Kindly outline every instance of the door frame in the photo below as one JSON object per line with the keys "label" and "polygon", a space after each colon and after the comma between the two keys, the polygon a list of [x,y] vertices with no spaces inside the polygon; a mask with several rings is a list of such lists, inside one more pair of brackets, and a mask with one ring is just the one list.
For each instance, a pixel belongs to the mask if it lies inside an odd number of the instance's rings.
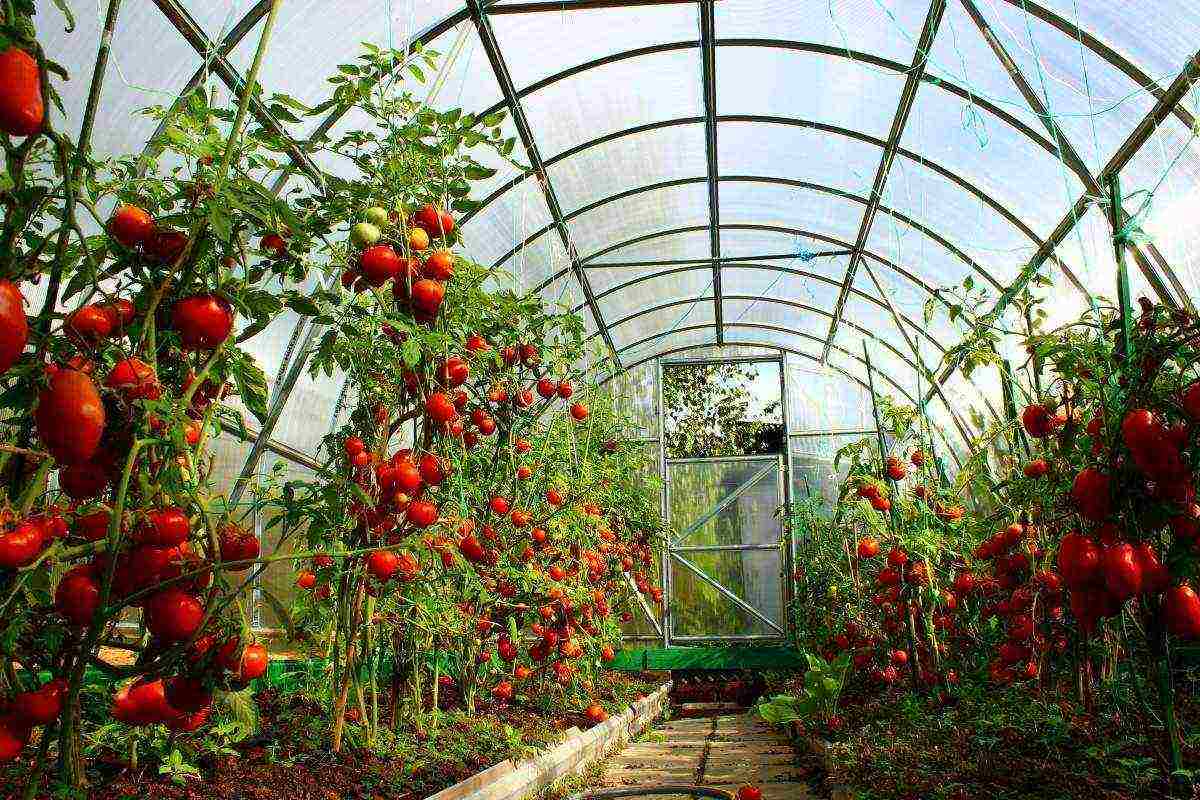
{"label": "door frame", "polygon": [[[779,643],[790,640],[792,632],[791,606],[794,600],[795,540],[784,519],[781,523],[782,545],[738,545],[702,547],[701,551],[779,551],[782,625],[777,624],[689,560],[685,554],[699,551],[682,544],[689,532],[665,538],[660,567],[663,593],[661,626],[649,613],[647,618],[661,637],[662,647],[668,648],[675,644],[699,644],[729,642]],[[665,451],[665,410],[663,386],[664,367],[712,364],[741,363],[776,364],[779,373],[783,452],[774,454],[779,496],[785,508],[790,507],[792,466],[787,369],[785,354],[781,349],[776,355],[703,359],[655,359],[658,422],[659,472],[662,482],[660,509],[664,525],[670,518],[670,495],[669,466],[678,463],[722,463],[742,461],[771,461],[772,455],[690,459],[669,459]],[[767,634],[674,635],[673,574],[676,568],[686,569],[714,588],[729,601],[775,632]],[[762,470],[727,495],[696,519],[702,524],[712,518],[744,491],[761,481],[767,470]]]}

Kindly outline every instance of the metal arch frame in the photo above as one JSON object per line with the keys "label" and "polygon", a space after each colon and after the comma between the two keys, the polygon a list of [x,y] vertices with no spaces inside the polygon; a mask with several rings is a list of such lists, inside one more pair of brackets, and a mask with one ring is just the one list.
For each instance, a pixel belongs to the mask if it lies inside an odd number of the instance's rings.
{"label": "metal arch frame", "polygon": [[[1105,183],[1118,174],[1137,154],[1165,119],[1169,117],[1192,86],[1200,80],[1200,49],[1184,65],[1180,72],[1152,110],[1148,113],[1128,136],[1096,177],[1097,181]],[[1032,258],[1017,280],[1004,291],[993,306],[981,319],[995,321],[1002,315],[1010,302],[1027,286],[1056,248],[1061,245],[1096,198],[1085,190],[1047,238],[1045,243]],[[943,386],[961,366],[966,357],[964,353],[953,360],[935,381]],[[931,386],[927,398],[935,392]]]}
{"label": "metal arch frame", "polygon": [[[847,249],[851,248],[851,243],[826,234],[788,226],[748,223],[726,223],[721,226],[722,230],[752,230],[773,232],[810,238]],[[612,266],[622,266],[621,262],[605,263],[590,263],[593,259],[602,257],[615,250],[661,237],[705,230],[706,226],[683,226],[642,235],[620,242],[600,250],[584,259],[585,268],[600,268]],[[937,295],[936,291],[915,274],[887,258],[868,250],[864,251],[867,256],[886,266],[912,283],[949,308],[949,303]],[[542,284],[542,288],[562,276],[565,271],[553,276]]]}
{"label": "metal arch frame", "polygon": [[[935,230],[899,211],[879,203],[880,211],[926,236],[941,246],[952,256],[977,273],[996,289],[1001,290],[1005,287],[982,266]],[[718,181],[759,183],[785,186],[829,195],[865,205],[869,203],[869,199],[845,190],[819,183],[776,176],[754,175],[723,175],[718,177]],[[629,189],[594,201],[566,215],[564,220],[568,222],[605,205],[649,192],[686,185],[707,182],[706,176],[672,179]],[[534,232],[516,244],[506,253],[493,263],[493,267],[499,267],[522,250],[555,227],[553,222]],[[535,293],[565,274],[567,270],[563,270],[551,276],[529,293]],[[599,256],[598,251],[581,260],[583,265]]]}
{"label": "metal arch frame", "polygon": [[[1196,73],[1200,68],[1200,52],[1189,61],[1168,90],[1164,91],[1129,59],[1094,35],[1031,0],[1004,0],[1010,4],[1036,17],[1067,35],[1076,37],[1087,48],[1158,98],[1158,104],[1114,155],[1100,178],[1119,162],[1121,166],[1132,158],[1153,131],[1167,116],[1174,115],[1190,127],[1195,123],[1191,115],[1179,102],[1183,92],[1196,80]],[[1038,268],[1048,257],[1054,257],[1054,250],[1071,230],[1091,201],[1085,193],[1035,258]],[[431,39],[466,19],[466,9],[462,9],[430,26],[424,33]],[[179,5],[165,0],[156,0],[160,10],[198,52],[205,52],[166,7]],[[237,74],[222,56],[213,71],[233,90],[239,83]],[[256,101],[253,107],[254,114],[263,124],[280,129],[278,121]],[[508,9],[514,13],[566,8],[567,3],[541,3],[547,8],[536,8],[534,4]],[[1000,312],[1027,281],[1019,279],[996,305]],[[234,33],[244,26],[247,31],[253,28],[253,23],[247,24],[249,18],[263,3],[249,10],[230,33]],[[596,5],[615,6],[637,4],[637,0],[592,0]],[[342,114],[335,111],[316,130],[326,132]],[[312,163],[304,158],[297,160],[296,153],[292,152],[293,165],[298,165],[307,172]],[[948,369],[938,383],[944,383],[957,368],[956,364]],[[277,184],[277,192],[291,170],[284,172]],[[584,7],[587,0],[580,0],[580,7]]]}
{"label": "metal arch frame", "polygon": [[[853,287],[853,294],[889,312],[901,335],[913,353],[914,362],[908,363],[930,378],[932,384],[932,373],[922,359],[918,345],[911,337],[906,327],[910,327],[943,354],[948,350],[924,328],[899,312],[890,301],[880,285],[878,278],[867,262],[863,264],[880,293],[880,299]],[[704,268],[702,264],[675,268],[654,273],[647,273],[613,287],[598,295],[599,299],[650,278]],[[835,286],[840,283],[828,277],[793,268],[774,265],[744,264],[735,263],[739,267],[751,267],[793,274]],[[986,394],[968,377],[967,382],[987,407],[993,418],[1000,420],[999,416]],[[792,304],[787,300],[756,296],[755,300]],[[948,408],[949,403],[940,386],[934,391]],[[848,325],[861,332],[868,333],[859,324],[847,321]],[[828,316],[828,312],[801,306],[805,310],[815,310]],[[894,347],[887,345],[896,354],[904,358]],[[738,299],[750,299],[745,296],[738,296]],[[615,322],[611,327],[616,327],[621,322]]]}
{"label": "metal arch frame", "polygon": [[567,223],[568,217],[564,215],[514,84],[482,0],[467,0],[467,9],[475,26],[516,128],[541,188],[546,204],[570,261],[572,269],[585,297],[597,328],[602,335],[614,360],[620,365],[619,355],[608,331],[608,327],[596,303],[589,280],[584,271]]}
{"label": "metal arch frame", "polygon": [[[203,59],[210,53],[214,54],[211,60],[212,70],[233,93],[239,95],[246,89],[243,76],[219,50],[219,46],[213,41],[179,0],[152,0],[167,20]],[[291,136],[271,111],[256,97],[251,97],[250,110],[258,122],[280,138],[291,161],[313,180],[320,180],[325,174]],[[283,0],[272,0],[273,4]]]}
{"label": "metal arch frame", "polygon": [[[1104,196],[1105,192],[1054,117],[983,16],[973,0],[959,0],[961,4],[1016,87],[1058,146],[1061,158],[1076,175],[1080,176],[1089,192],[1097,196]],[[1159,297],[1172,308],[1180,308],[1180,303],[1166,285],[1137,242],[1130,242],[1130,247],[1139,268]],[[1194,312],[1187,300],[1186,292],[1174,272],[1163,259],[1161,263],[1167,279],[1181,295],[1185,304]],[[1123,225],[1129,218],[1127,214],[1120,213],[1119,224]]]}
{"label": "metal arch frame", "polygon": [[[839,365],[831,363],[822,365],[818,356],[781,344],[763,341],[747,341],[728,342],[726,346],[751,347],[760,347],[794,355],[811,361],[819,365],[836,372],[865,390],[869,390],[868,383]],[[618,376],[650,362],[688,351],[711,348],[716,346],[710,342],[686,345],[658,352],[644,357],[601,378],[598,385],[604,385]],[[948,449],[956,464],[961,467],[962,463],[941,426],[933,423],[934,428]],[[885,372],[879,372],[880,376],[890,384],[894,389],[911,402],[916,403],[916,399],[898,384]],[[865,366],[863,359],[835,345],[835,349]],[[651,337],[621,348],[623,351],[650,341]],[[693,330],[709,329],[713,325],[700,325],[689,328]],[[739,323],[728,327],[760,327]],[[966,437],[962,437],[964,442],[970,442]],[[785,333],[796,334],[792,330]],[[815,337],[810,338],[820,343]],[[951,410],[952,420],[954,416]]]}
{"label": "metal arch frame", "polygon": [[[897,147],[896,153],[911,161],[929,169],[966,191],[988,206],[1035,243],[1041,244],[1042,240],[1032,228],[1008,208],[961,175],[922,155],[902,147]],[[775,124],[814,130],[845,137],[884,148],[887,141],[866,133],[835,125],[802,118],[768,115],[730,114],[716,116],[717,123]],[[704,121],[704,117],[683,117],[631,127],[604,135],[575,146],[546,160],[547,168],[593,147],[602,145],[623,137],[665,128],[698,124]],[[464,224],[494,200],[533,174],[531,170],[526,170],[502,184],[481,201],[481,206],[465,215],[462,220]]]}
{"label": "metal arch frame", "polygon": [[[825,310],[794,301],[781,298],[763,297],[752,295],[727,295],[725,299],[771,303],[785,306],[831,319],[831,313]],[[699,302],[707,298],[701,297],[691,297],[659,304],[633,313],[613,322],[611,327],[615,328],[644,316],[671,308]],[[889,342],[881,338],[875,333],[847,319],[846,324],[864,336],[870,338],[889,350],[915,371],[924,367],[919,361],[915,362]],[[971,385],[990,412],[993,418],[999,422],[1001,418],[984,393],[972,381]],[[939,393],[943,402],[949,410],[949,399]],[[679,328],[666,334],[660,333],[655,336],[663,336],[689,328]],[[792,335],[811,337],[796,331],[791,331]],[[960,433],[966,438],[965,431],[960,429]],[[777,326],[770,326],[782,330],[788,330]],[[594,338],[596,334],[592,334],[587,340]]]}
{"label": "metal arch frame", "polygon": [[[903,74],[908,73],[908,69],[898,62],[868,53],[813,43],[787,40],[752,38],[716,39],[714,46],[771,47],[845,58]],[[932,77],[923,73],[919,81],[930,83],[967,101],[984,110],[1052,155],[1070,169],[1072,165],[1065,161],[1055,144],[1018,119],[984,98],[977,97],[962,87],[952,82]],[[608,55],[567,69],[536,82],[517,92],[522,97],[554,83],[596,67],[626,59],[655,53],[701,46],[698,41],[664,43]],[[1159,106],[1165,109],[1154,124],[1156,125],[1178,105],[1179,96],[1173,92],[1173,88],[1159,94]],[[1064,273],[1080,292],[1089,297],[1088,289],[1064,263],[1058,262]],[[1039,259],[1039,264],[1053,256],[1053,251],[1062,238]],[[1074,227],[1077,215],[1064,233],[1059,234],[1060,226],[1052,235],[1063,237]],[[1108,52],[1096,51],[1099,56],[1111,62]],[[1054,17],[1049,11],[1037,15],[1043,19]],[[1063,19],[1062,24],[1054,27],[1064,30],[1069,27]],[[1087,176],[1076,174],[1082,184],[1087,182]],[[1129,73],[1121,64],[1113,63],[1124,72]],[[496,110],[504,104],[497,104],[488,110]],[[1159,264],[1169,270],[1164,258]],[[1190,71],[1186,65],[1180,78]],[[1089,201],[1081,200],[1085,208]],[[1123,64],[1133,66],[1126,59]]]}
{"label": "metal arch frame", "polygon": [[[216,50],[217,56],[225,59],[257,25],[266,15],[275,0],[260,0],[246,12],[221,40]],[[211,70],[207,59],[202,58],[202,64],[184,85],[170,109],[160,122],[142,150],[144,155],[149,149],[150,144],[164,133],[172,118],[182,106],[187,95],[202,83]]]}
{"label": "metal arch frame", "polygon": [[721,255],[720,228],[721,211],[720,202],[720,170],[718,160],[718,125],[716,115],[717,93],[716,89],[715,0],[699,0],[699,16],[701,35],[701,74],[705,123],[705,141],[709,211],[710,256],[712,260],[712,276],[714,316],[717,326],[717,345],[723,343],[722,273],[720,262]]}
{"label": "metal arch frame", "polygon": [[822,352],[822,363],[826,360],[835,339],[849,293],[862,259],[861,251],[865,246],[873,228],[877,212],[881,210],[883,197],[899,145],[902,138],[921,83],[925,76],[926,65],[940,26],[946,7],[946,0],[931,0],[909,71],[907,75],[889,133],[873,182],[871,191],[861,220],[852,255],[843,280]]}
{"label": "metal arch frame", "polygon": [[[652,273],[643,273],[634,278],[609,288],[597,295],[598,300],[626,289],[643,281],[688,271],[705,269],[706,264],[683,265]],[[790,267],[776,265],[736,262],[729,263],[734,268],[752,268],[779,272],[817,281],[832,286],[839,286],[839,282],[827,276]],[[904,322],[919,332],[927,341],[941,352],[946,352],[947,348],[922,327],[904,315],[899,315]],[[852,293],[864,300],[886,310],[887,307],[882,300],[860,290],[852,288]],[[768,301],[774,299],[764,297],[759,299]],[[572,309],[572,313],[579,311],[577,307]],[[616,323],[609,327],[615,327]]]}

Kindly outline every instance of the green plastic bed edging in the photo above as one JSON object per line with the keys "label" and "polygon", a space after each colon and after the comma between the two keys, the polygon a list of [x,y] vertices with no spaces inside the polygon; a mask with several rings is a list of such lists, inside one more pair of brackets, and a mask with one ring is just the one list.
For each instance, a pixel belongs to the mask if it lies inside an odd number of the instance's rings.
{"label": "green plastic bed edging", "polygon": [[765,669],[801,669],[806,665],[799,650],[788,647],[672,647],[664,649],[635,649],[622,651],[607,665],[609,669],[624,671]]}

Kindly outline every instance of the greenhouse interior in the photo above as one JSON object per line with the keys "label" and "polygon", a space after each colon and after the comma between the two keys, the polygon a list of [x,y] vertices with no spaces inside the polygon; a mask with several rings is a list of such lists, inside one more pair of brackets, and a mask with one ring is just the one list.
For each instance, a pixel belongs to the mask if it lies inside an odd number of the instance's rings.
{"label": "greenhouse interior", "polygon": [[1171,0],[0,0],[0,761],[0,797],[27,800],[683,800],[1110,800],[1200,797],[1200,9]]}

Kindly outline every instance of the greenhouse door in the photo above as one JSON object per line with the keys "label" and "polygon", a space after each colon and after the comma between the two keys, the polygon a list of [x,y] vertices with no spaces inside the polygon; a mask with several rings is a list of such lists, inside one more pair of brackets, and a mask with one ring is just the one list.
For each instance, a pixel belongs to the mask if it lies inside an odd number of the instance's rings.
{"label": "greenhouse door", "polygon": [[782,525],[776,513],[784,501],[783,492],[785,466],[782,456],[668,461],[666,488],[671,525],[677,533],[668,550],[667,590],[669,598],[666,632],[668,639],[681,644],[717,640],[759,640],[782,639],[785,634],[785,604],[781,549]]}
{"label": "greenhouse door", "polygon": [[[663,450],[664,510],[674,534],[663,555],[665,608],[663,634],[664,644],[689,645],[722,642],[768,642],[786,639],[789,582],[784,579],[789,560],[779,508],[787,501],[787,455],[770,446],[768,452],[707,457],[672,457],[668,450]],[[761,371],[770,382],[779,380],[769,361]],[[761,395],[765,391],[758,385],[752,390]]]}

